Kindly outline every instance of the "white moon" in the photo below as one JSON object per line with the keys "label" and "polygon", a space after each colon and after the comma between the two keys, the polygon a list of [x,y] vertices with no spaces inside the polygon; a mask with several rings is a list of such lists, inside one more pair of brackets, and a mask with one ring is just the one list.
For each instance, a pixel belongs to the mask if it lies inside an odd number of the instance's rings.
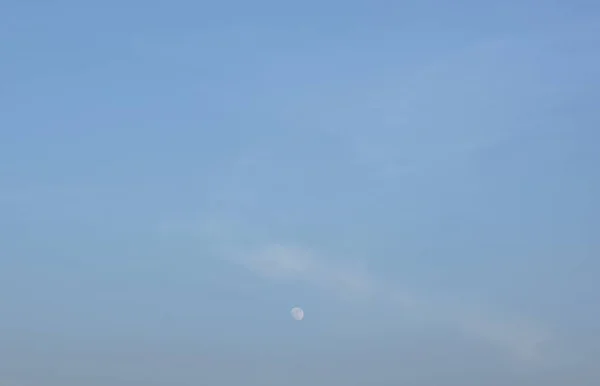
{"label": "white moon", "polygon": [[297,307],[293,307],[290,312],[292,317],[296,320],[298,321],[303,320],[304,316],[304,312],[301,308]]}

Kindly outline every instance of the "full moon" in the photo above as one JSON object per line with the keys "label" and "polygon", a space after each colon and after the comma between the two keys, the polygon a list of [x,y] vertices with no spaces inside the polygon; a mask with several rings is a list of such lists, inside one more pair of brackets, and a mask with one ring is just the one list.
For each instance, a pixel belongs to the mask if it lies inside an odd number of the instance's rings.
{"label": "full moon", "polygon": [[304,312],[301,308],[297,307],[293,307],[290,312],[292,317],[296,320],[298,321],[303,320],[304,316]]}

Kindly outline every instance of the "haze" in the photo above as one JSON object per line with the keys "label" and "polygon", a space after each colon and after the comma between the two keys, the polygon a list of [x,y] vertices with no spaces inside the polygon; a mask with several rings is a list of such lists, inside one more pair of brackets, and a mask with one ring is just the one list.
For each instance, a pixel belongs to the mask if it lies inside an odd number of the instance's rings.
{"label": "haze", "polygon": [[[261,386],[265,385],[580,386],[600,384],[600,282],[599,244],[600,4],[580,1],[273,1],[21,1],[0,3],[0,365],[2,386],[161,385]],[[310,316],[298,324],[288,314],[292,305],[300,303]]]}

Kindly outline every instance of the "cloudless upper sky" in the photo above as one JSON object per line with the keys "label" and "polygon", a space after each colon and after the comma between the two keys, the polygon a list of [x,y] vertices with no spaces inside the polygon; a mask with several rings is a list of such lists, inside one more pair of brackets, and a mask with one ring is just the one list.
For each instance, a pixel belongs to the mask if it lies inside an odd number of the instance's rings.
{"label": "cloudless upper sky", "polygon": [[[414,385],[583,386],[600,384],[600,168],[600,5],[592,1],[508,0],[340,1],[58,1],[4,0],[0,2],[0,384],[8,386],[143,385]],[[297,323],[288,314],[292,306],[303,306],[306,320]]]}

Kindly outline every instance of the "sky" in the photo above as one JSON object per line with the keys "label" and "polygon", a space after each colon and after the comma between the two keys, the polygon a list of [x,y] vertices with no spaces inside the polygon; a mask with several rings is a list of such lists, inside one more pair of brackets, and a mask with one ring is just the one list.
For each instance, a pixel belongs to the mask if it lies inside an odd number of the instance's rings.
{"label": "sky", "polygon": [[[597,169],[600,115],[600,5],[590,1],[381,1],[335,0],[294,2],[268,1],[58,1],[8,0],[0,1],[0,383],[7,386],[144,385],[286,385],[551,386],[600,384],[600,236],[600,173]],[[296,305],[305,309],[305,320],[295,322],[288,311]]]}

